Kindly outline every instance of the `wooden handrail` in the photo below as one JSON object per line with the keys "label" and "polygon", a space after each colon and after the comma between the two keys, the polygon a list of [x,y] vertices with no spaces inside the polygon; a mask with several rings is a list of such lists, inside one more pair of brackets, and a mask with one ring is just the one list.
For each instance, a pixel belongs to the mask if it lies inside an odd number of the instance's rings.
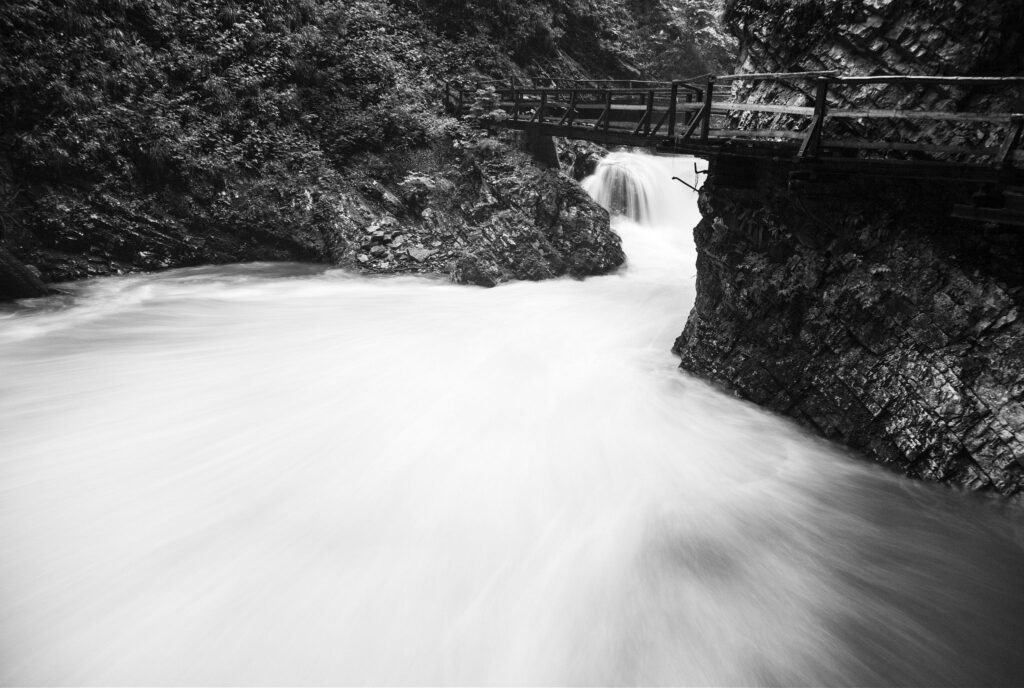
{"label": "wooden handrail", "polygon": [[[837,70],[820,70],[814,71],[766,73],[738,73],[719,75],[713,73],[672,81],[618,79],[586,79],[574,77],[529,77],[530,81],[566,82],[573,84],[627,84],[622,90],[646,90],[653,86],[662,86],[666,91],[674,85],[687,86],[700,82],[705,82],[710,76],[720,83],[743,80],[774,80],[827,78],[835,83],[852,85],[881,83],[914,85],[919,84],[980,85],[993,85],[1024,84],[1024,75],[1004,76],[954,76],[932,75],[843,75]],[[515,78],[482,80],[475,82],[476,87],[497,84],[507,85],[511,88],[519,88],[515,83]],[[568,90],[575,87],[554,85],[550,87],[532,87],[523,90],[542,90],[546,88]],[[448,82],[445,86],[449,86],[454,82]]]}
{"label": "wooden handrail", "polygon": [[815,79],[821,77],[834,77],[839,74],[838,70],[822,70],[820,71],[790,72],[778,73],[743,73],[715,76],[716,80],[720,82],[753,79],[777,79],[782,80],[786,79],[809,78]]}
{"label": "wooden handrail", "polygon": [[[510,117],[496,126],[538,130],[545,134],[582,138],[620,145],[642,145],[697,152],[745,142],[776,155],[788,151],[797,159],[833,164],[833,158],[840,150],[876,151],[873,160],[892,163],[877,156],[895,152],[931,154],[936,165],[959,163],[944,156],[985,157],[991,167],[1016,175],[1024,158],[1024,115],[1011,112],[992,112],[863,107],[829,103],[830,90],[857,87],[866,83],[905,86],[942,84],[1013,88],[1024,84],[1024,76],[986,77],[918,75],[844,76],[833,70],[798,72],[733,74],[672,81],[598,80],[557,77],[518,78],[478,82],[469,88],[455,81],[444,84],[444,106],[460,116],[480,88],[487,87]],[[824,138],[828,122],[871,119],[972,124],[982,146],[890,142],[856,135],[846,139]],[[730,84],[741,80],[814,81],[813,92],[803,83],[796,89],[807,98],[813,93],[814,106],[732,101]],[[794,116],[783,124],[787,129],[734,129],[714,118],[725,114],[758,112]],[[1000,136],[999,145],[992,144],[992,136]],[[680,117],[685,130],[679,135]]]}
{"label": "wooden handrail", "polygon": [[910,75],[876,75],[874,76],[838,76],[833,78],[834,82],[848,84],[891,83],[896,84],[940,84],[963,85],[991,85],[1024,84],[1024,76],[994,77],[950,76]]}

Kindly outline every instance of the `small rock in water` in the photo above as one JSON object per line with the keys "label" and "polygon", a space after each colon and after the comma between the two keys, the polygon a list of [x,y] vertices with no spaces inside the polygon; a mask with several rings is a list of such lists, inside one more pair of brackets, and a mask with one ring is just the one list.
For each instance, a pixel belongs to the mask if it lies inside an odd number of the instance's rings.
{"label": "small rock in water", "polygon": [[423,262],[437,251],[433,251],[435,250],[416,247],[408,248],[407,250],[408,255],[418,262]]}
{"label": "small rock in water", "polygon": [[374,245],[370,250],[370,255],[374,257],[382,257],[387,253],[387,249],[381,245]]}
{"label": "small rock in water", "polygon": [[357,257],[358,262],[362,263],[366,264],[365,263],[369,262],[370,258],[365,254],[359,254]]}

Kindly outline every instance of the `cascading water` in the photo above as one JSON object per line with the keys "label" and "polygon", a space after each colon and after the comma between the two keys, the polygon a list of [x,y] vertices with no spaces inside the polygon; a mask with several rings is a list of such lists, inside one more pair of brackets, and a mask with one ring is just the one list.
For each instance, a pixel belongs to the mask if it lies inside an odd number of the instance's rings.
{"label": "cascading water", "polygon": [[599,163],[593,175],[582,181],[583,188],[603,207],[613,214],[641,224],[664,224],[652,219],[652,204],[657,203],[659,211],[671,210],[672,193],[666,193],[665,187],[672,179],[665,179],[652,167],[644,156],[628,153],[612,153]]}
{"label": "cascading water", "polygon": [[[203,268],[74,284],[71,299],[43,301],[0,315],[0,678],[4,684],[611,684],[784,685],[1019,684],[1024,676],[1021,515],[961,494],[897,478],[678,371],[668,351],[693,301],[693,194],[670,177],[693,178],[692,162],[619,154],[601,167],[640,170],[632,179],[648,198],[647,225],[616,219],[630,260],[626,270],[603,278],[512,284],[485,291],[419,278],[366,279],[339,270],[273,265]],[[611,183],[601,176],[586,183],[599,199]]]}

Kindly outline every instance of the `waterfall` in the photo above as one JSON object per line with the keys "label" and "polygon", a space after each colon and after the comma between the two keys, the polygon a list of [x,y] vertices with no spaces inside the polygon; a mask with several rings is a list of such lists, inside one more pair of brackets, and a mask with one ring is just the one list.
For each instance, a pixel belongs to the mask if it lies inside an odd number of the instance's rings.
{"label": "waterfall", "polygon": [[599,278],[467,288],[418,277],[370,278],[320,266],[270,264],[208,267],[76,283],[68,295],[0,313],[0,681],[5,685],[417,684],[930,685],[1014,685],[1024,676],[1021,517],[967,495],[898,478],[680,371],[669,351],[694,301],[694,193],[670,178],[693,180],[693,161],[615,153],[585,185],[610,208],[628,205],[630,217],[613,218],[629,257],[624,270]]}
{"label": "waterfall", "polygon": [[640,224],[661,226],[668,225],[678,225],[681,217],[679,198],[692,198],[692,190],[673,180],[673,176],[696,182],[693,159],[676,156],[660,158],[641,154],[625,152],[613,152],[600,161],[593,175],[584,180],[581,184],[590,195],[613,216],[620,216]]}

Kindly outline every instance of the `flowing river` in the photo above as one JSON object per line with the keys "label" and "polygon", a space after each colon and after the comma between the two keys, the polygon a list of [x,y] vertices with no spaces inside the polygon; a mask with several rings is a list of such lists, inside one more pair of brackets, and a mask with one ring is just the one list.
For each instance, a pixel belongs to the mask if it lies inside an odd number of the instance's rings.
{"label": "flowing river", "polygon": [[0,312],[0,683],[9,684],[390,684],[991,685],[1024,683],[1024,521],[1020,512],[974,496],[898,478],[680,371],[669,349],[693,302],[695,195],[670,177],[695,181],[692,160],[613,154],[584,186],[604,203],[640,205],[642,222],[616,219],[629,262],[617,275],[481,289],[414,277],[372,278],[306,265],[241,265],[97,280],[70,286],[71,296],[32,302]]}

